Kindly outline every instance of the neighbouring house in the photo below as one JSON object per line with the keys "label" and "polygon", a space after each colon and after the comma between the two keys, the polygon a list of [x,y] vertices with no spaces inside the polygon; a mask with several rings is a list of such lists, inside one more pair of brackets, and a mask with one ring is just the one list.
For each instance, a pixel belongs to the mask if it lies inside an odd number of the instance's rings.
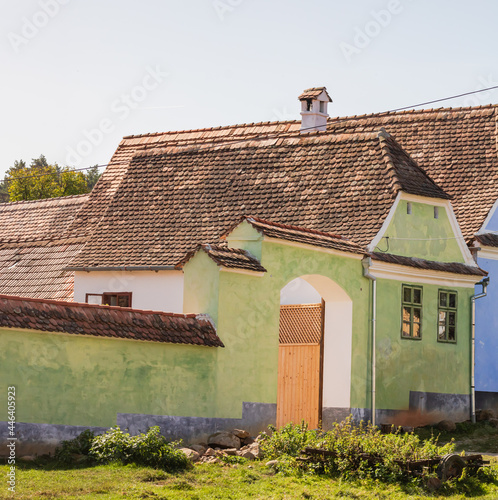
{"label": "neighbouring house", "polygon": [[[472,300],[475,284],[486,278],[487,259],[477,264],[468,246],[479,240],[480,253],[493,246],[482,241],[482,228],[493,232],[491,212],[498,195],[496,176],[496,107],[419,111],[330,119],[326,111],[330,98],[324,88],[313,88],[300,95],[302,122],[274,122],[125,137],[94,190],[64,215],[60,199],[39,207],[51,238],[18,221],[12,243],[2,240],[1,252],[16,244],[20,255],[30,239],[78,248],[58,266],[65,285],[74,280],[74,305],[48,299],[72,298],[35,294],[35,289],[0,287],[0,335],[5,376],[18,390],[20,437],[30,443],[58,441],[88,426],[98,430],[117,424],[136,432],[158,424],[166,436],[197,440],[216,430],[242,425],[254,432],[270,424],[301,420],[326,427],[352,413],[356,419],[373,419],[378,423],[407,421],[414,416],[427,419],[467,419],[472,411]],[[481,385],[491,367],[479,363],[478,347],[477,399],[494,387]],[[478,319],[477,342],[497,346]],[[18,213],[34,214],[35,202],[16,204]],[[61,216],[49,220],[48,206],[60,207]],[[40,286],[51,279],[48,272],[35,280]],[[478,310],[492,299],[491,295],[477,301]],[[1,266],[0,274],[15,271],[15,267]],[[8,218],[3,219],[0,204],[0,226],[8,227]],[[21,273],[12,275],[13,282],[27,279]],[[42,265],[26,258],[25,267]]]}
{"label": "neighbouring house", "polygon": [[77,196],[0,204],[0,294],[46,299],[73,300],[74,273],[65,269],[84,246],[86,239],[82,237],[67,237],[67,230],[73,221],[75,216],[88,199],[88,194]]}

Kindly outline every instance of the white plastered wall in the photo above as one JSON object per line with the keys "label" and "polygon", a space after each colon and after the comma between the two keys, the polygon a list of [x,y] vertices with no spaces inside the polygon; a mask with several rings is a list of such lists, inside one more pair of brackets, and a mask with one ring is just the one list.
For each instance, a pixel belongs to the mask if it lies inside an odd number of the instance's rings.
{"label": "white plastered wall", "polygon": [[319,303],[322,297],[325,302],[324,347],[323,386],[323,408],[350,408],[351,384],[352,334],[352,320],[353,306],[352,301],[343,289],[333,281],[326,277],[318,275],[307,275],[289,282],[281,291],[281,304]]}
{"label": "white plastered wall", "polygon": [[85,302],[87,293],[99,294],[106,292],[132,292],[132,307],[136,309],[160,311],[178,313],[183,313],[183,290],[184,286],[183,273],[179,271],[100,271],[83,272],[79,271],[75,273],[74,290],[74,302]]}

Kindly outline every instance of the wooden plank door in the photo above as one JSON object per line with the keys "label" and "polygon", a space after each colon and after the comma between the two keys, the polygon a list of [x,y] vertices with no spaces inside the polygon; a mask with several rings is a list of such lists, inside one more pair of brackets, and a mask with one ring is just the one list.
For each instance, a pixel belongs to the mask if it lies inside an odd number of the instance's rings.
{"label": "wooden plank door", "polygon": [[303,419],[308,423],[310,428],[317,428],[321,417],[323,321],[323,304],[309,304],[305,305],[295,305],[281,306],[280,315],[279,348],[277,408],[277,428],[289,423],[299,424]]}

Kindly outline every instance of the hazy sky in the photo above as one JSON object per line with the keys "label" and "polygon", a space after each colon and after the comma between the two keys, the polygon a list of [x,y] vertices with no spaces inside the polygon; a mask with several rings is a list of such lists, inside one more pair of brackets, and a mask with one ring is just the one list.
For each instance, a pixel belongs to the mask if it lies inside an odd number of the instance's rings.
{"label": "hazy sky", "polygon": [[[2,109],[0,125],[0,176],[19,158],[27,161],[44,153],[49,161],[80,168],[108,162],[123,135],[216,126],[238,123],[299,118],[298,94],[306,87],[326,85],[334,102],[328,107],[331,117],[387,110],[498,84],[498,29],[498,3],[494,0],[247,0],[20,0],[4,3],[0,23]],[[498,90],[447,102],[444,106],[478,105],[498,102]]]}

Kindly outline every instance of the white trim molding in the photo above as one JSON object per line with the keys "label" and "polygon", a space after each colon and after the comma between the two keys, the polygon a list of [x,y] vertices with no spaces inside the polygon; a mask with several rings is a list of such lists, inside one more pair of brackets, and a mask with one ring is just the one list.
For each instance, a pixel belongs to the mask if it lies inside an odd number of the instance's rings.
{"label": "white trim molding", "polygon": [[376,277],[380,279],[386,279],[404,282],[409,282],[426,284],[468,288],[474,288],[474,285],[484,277],[480,275],[464,275],[447,272],[432,270],[414,268],[406,266],[378,261],[372,258],[372,263],[370,267],[370,272]]}
{"label": "white trim molding", "polygon": [[481,227],[476,234],[480,234],[488,232],[495,233],[494,231],[486,231],[486,227],[489,223],[495,214],[495,213],[498,209],[498,200],[496,200],[489,212]]}
{"label": "white trim molding", "polygon": [[480,250],[478,252],[478,258],[485,259],[494,260],[498,260],[498,248],[496,247],[480,246]]}

